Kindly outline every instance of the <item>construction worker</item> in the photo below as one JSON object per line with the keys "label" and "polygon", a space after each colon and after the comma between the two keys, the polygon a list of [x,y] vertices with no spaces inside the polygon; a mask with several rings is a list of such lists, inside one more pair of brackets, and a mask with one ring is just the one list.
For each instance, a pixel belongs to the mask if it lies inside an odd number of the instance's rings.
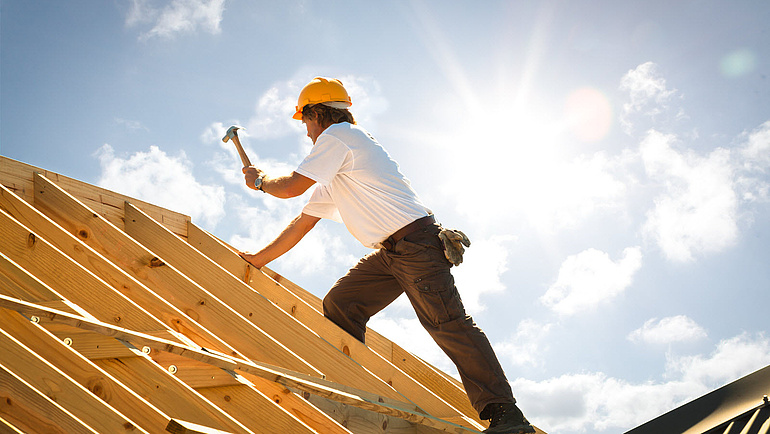
{"label": "construction worker", "polygon": [[281,198],[297,197],[317,183],[307,204],[274,241],[256,253],[241,252],[241,256],[255,267],[260,268],[290,250],[324,217],[341,222],[363,245],[375,249],[337,281],[323,300],[324,315],[360,341],[364,342],[367,321],[403,293],[407,295],[421,323],[457,367],[467,394],[481,419],[491,421],[486,433],[530,433],[535,431],[517,407],[510,386],[486,336],[465,311],[450,271],[451,266],[462,261],[463,245],[468,246],[470,241],[461,232],[445,230],[437,222],[430,209],[424,205],[390,156],[371,134],[357,125],[350,111],[351,99],[339,79],[316,77],[301,90],[293,118],[303,122],[314,145],[308,156],[291,175],[278,177],[268,176],[256,167],[243,167],[247,187]]}

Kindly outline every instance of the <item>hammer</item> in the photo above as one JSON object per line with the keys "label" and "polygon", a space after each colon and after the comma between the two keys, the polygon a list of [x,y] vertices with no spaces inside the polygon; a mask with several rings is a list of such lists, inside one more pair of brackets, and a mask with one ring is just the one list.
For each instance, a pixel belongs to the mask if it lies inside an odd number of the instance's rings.
{"label": "hammer", "polygon": [[239,138],[237,134],[237,129],[242,129],[244,128],[233,124],[227,131],[226,134],[221,140],[226,143],[231,139],[235,145],[244,166],[245,167],[253,166],[252,165],[241,144]]}

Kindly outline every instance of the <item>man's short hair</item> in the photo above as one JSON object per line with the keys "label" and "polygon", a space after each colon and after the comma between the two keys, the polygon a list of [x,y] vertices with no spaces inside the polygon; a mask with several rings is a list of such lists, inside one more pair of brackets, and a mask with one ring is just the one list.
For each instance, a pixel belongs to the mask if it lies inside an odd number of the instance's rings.
{"label": "man's short hair", "polygon": [[317,121],[321,126],[325,128],[333,124],[347,122],[352,124],[356,123],[352,114],[348,109],[343,109],[331,107],[321,103],[320,104],[306,105],[303,107],[302,112],[303,117],[307,117],[308,119]]}

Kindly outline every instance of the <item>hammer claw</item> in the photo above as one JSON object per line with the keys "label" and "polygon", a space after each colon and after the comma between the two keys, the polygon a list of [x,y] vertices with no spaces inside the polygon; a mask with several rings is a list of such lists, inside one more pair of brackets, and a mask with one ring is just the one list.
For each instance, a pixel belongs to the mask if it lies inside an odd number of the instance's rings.
{"label": "hammer claw", "polygon": [[229,127],[225,135],[222,139],[223,142],[227,143],[231,138],[236,137],[237,137],[237,131],[238,129],[242,129],[244,128],[236,125],[232,125],[234,126]]}
{"label": "hammer claw", "polygon": [[233,124],[227,131],[226,134],[221,140],[226,143],[231,139],[235,145],[244,166],[245,167],[251,166],[251,162],[242,147],[239,138],[237,134],[237,129],[242,129],[244,128]]}

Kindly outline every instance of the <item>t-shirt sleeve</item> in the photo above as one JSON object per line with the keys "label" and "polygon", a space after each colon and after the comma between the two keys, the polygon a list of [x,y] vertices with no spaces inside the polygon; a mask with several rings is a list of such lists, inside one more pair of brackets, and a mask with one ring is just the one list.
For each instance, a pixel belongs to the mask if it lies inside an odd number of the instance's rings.
{"label": "t-shirt sleeve", "polygon": [[334,177],[339,171],[351,151],[343,142],[333,136],[321,134],[317,140],[310,153],[303,161],[296,170],[296,172],[313,180],[324,186],[328,186]]}
{"label": "t-shirt sleeve", "polygon": [[328,189],[322,185],[318,185],[313,192],[310,199],[301,212],[316,217],[330,219],[338,222],[342,222],[341,216],[329,193]]}

